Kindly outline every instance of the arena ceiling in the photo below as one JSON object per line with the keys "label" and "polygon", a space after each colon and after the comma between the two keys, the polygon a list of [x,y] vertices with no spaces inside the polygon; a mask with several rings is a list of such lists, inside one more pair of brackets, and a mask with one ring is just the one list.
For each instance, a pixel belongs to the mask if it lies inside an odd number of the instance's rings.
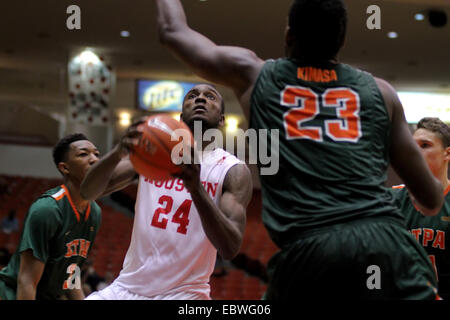
{"label": "arena ceiling", "polygon": [[[0,1],[0,101],[14,101],[22,99],[39,104],[51,112],[61,112],[60,104],[67,96],[65,90],[67,61],[72,52],[88,47],[92,48],[109,59],[117,73],[117,79],[157,78],[171,78],[179,80],[192,80],[197,79],[188,69],[174,59],[158,42],[155,26],[155,9],[153,0],[38,0]],[[450,16],[450,0],[346,0],[349,11],[349,24],[347,40],[340,56],[341,61],[355,65],[389,81],[399,90],[413,90],[443,92],[450,92],[450,22],[442,28],[433,27],[428,20],[416,21],[414,15],[421,12],[425,14],[430,9],[442,9]],[[291,1],[277,0],[183,0],[190,25],[220,44],[244,46],[253,50],[263,59],[283,56],[283,36],[286,20],[286,14]],[[67,6],[77,4],[81,9],[81,30],[70,30],[66,28]],[[367,7],[375,4],[381,8],[381,30],[370,30],[366,27]],[[392,31],[398,32],[398,39],[389,39],[386,34]],[[130,37],[124,38],[119,35],[122,30],[130,31]]]}

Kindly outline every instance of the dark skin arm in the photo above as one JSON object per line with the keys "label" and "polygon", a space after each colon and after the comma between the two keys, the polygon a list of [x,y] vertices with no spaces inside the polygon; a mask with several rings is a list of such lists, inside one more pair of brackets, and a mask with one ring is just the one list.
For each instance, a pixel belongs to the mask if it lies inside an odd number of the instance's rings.
{"label": "dark skin arm", "polygon": [[391,138],[390,157],[392,167],[403,181],[411,194],[415,200],[417,205],[422,213],[427,216],[436,215],[440,210],[444,201],[443,196],[443,190],[440,181],[434,177],[412,136],[406,121],[401,103],[395,91],[386,81],[377,78],[376,81],[384,98],[386,106],[391,117]]}
{"label": "dark skin arm", "polygon": [[233,90],[240,101],[245,115],[248,119],[250,105],[249,103],[251,91],[255,82],[264,63],[264,61],[257,57],[255,53],[245,48],[225,46],[219,46],[201,34],[193,30],[188,26],[185,14],[182,6],[179,0],[156,0],[157,10],[157,21],[160,40],[162,44],[166,47],[182,61],[191,67],[194,72],[201,77],[209,81],[229,87]]}
{"label": "dark skin arm", "polygon": [[178,177],[182,178],[185,186],[191,194],[192,199],[199,213],[204,231],[208,238],[218,251],[218,252],[223,259],[230,260],[238,253],[242,243],[246,222],[246,208],[251,198],[252,192],[252,181],[250,171],[245,164],[238,164],[229,169],[223,183],[223,191],[219,206],[216,205],[206,191],[200,181],[200,165],[182,165],[182,172]]}
{"label": "dark skin arm", "polygon": [[17,300],[36,300],[36,292],[38,284],[42,276],[45,266],[43,262],[34,257],[31,250],[27,250],[22,252],[20,258],[20,265],[18,277],[17,288]]}
{"label": "dark skin arm", "polygon": [[130,126],[118,144],[107,154],[90,168],[86,174],[81,185],[80,192],[83,199],[90,200],[94,200],[101,197],[124,188],[133,182],[138,176],[129,159],[128,155],[133,145],[136,145],[141,134],[139,126],[142,122],[142,120]]}
{"label": "dark skin arm", "polygon": [[122,157],[116,146],[113,150],[108,153],[99,161],[89,169],[81,185],[80,193],[83,198],[87,200],[94,200],[102,197],[124,188],[132,183],[138,176],[133,167],[128,157]]}

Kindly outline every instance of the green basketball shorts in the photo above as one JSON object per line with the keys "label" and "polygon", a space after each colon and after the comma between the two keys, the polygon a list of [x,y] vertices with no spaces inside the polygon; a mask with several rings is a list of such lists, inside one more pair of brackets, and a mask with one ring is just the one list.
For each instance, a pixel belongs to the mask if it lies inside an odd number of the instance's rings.
{"label": "green basketball shorts", "polygon": [[382,217],[378,218],[367,218],[313,230],[292,241],[273,256],[268,265],[269,283],[265,298],[276,300],[311,299],[357,299],[361,300],[384,299],[437,299],[437,283],[431,263],[425,251],[400,222]]}

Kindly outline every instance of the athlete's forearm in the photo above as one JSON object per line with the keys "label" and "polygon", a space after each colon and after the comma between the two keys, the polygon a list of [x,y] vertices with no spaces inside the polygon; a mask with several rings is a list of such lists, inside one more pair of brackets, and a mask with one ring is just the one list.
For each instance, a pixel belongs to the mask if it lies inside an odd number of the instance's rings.
{"label": "athlete's forearm", "polygon": [[38,285],[43,273],[45,266],[45,264],[33,256],[33,253],[31,249],[28,249],[20,253],[20,265],[18,274],[17,279],[17,283],[16,300],[32,300],[36,299],[36,294]]}
{"label": "athlete's forearm", "polygon": [[[426,207],[416,199],[410,191],[409,194],[411,201],[414,205],[417,210],[425,216],[433,216],[439,213],[439,212],[442,207],[442,204],[439,208],[439,210],[434,209],[430,209],[427,207]],[[441,195],[444,192],[440,192]],[[437,185],[434,186],[437,187]]]}
{"label": "athlete's forearm", "polygon": [[182,28],[187,27],[187,21],[185,13],[183,8],[179,0],[156,0],[157,14],[157,22],[159,35],[163,39],[168,33],[176,31]]}
{"label": "athlete's forearm", "polygon": [[18,279],[16,297],[17,300],[35,300],[36,296],[36,286],[30,281],[28,281],[22,277],[19,277]]}
{"label": "athlete's forearm", "polygon": [[240,231],[230,218],[227,217],[215,204],[201,184],[195,190],[191,191],[191,197],[199,213],[204,231],[208,238],[215,247],[222,258],[230,261],[238,252],[242,242],[242,235]]}
{"label": "athlete's forearm", "polygon": [[120,150],[117,145],[114,149],[107,154],[100,160],[91,167],[86,174],[82,183],[80,191],[82,197],[87,200],[94,200],[101,196],[107,188],[110,181],[115,168],[119,163],[122,159],[122,155]]}

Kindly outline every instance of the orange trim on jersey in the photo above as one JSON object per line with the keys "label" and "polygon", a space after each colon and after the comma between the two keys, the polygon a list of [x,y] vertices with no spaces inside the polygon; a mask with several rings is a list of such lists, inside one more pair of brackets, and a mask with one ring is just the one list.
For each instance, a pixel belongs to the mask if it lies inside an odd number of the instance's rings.
{"label": "orange trim on jersey", "polygon": [[416,210],[416,211],[421,212],[420,208],[416,205],[416,203],[411,200],[411,202]]}
{"label": "orange trim on jersey", "polygon": [[91,209],[91,206],[89,202],[85,215],[85,219],[83,220],[87,221],[89,217]]}
{"label": "orange trim on jersey", "polygon": [[65,195],[65,192],[63,193],[59,196],[55,198],[53,198],[57,201],[61,200]]}
{"label": "orange trim on jersey", "polygon": [[405,185],[396,185],[391,187],[393,189],[401,189],[405,188]]}
{"label": "orange trim on jersey", "polygon": [[[59,191],[53,195],[51,196],[57,201],[58,201],[62,199],[65,195],[65,189],[63,189]],[[55,195],[57,194],[59,193],[59,194],[56,198]]]}
{"label": "orange trim on jersey", "polygon": [[74,212],[78,222],[80,222],[80,215],[77,210],[73,203],[72,199],[68,190],[65,185],[61,185],[61,187],[65,190],[65,194],[66,194],[70,204]]}
{"label": "orange trim on jersey", "polygon": [[444,192],[444,196],[446,196],[450,191],[450,184]]}

